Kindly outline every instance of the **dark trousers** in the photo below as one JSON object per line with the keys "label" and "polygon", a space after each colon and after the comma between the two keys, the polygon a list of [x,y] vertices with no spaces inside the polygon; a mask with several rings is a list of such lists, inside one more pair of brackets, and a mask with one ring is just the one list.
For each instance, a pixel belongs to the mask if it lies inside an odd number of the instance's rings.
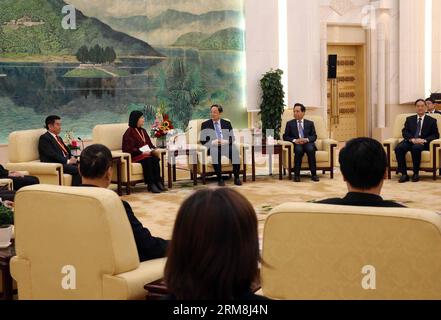
{"label": "dark trousers", "polygon": [[419,174],[420,167],[421,161],[421,153],[430,149],[430,145],[428,144],[420,145],[416,145],[408,141],[404,140],[400,143],[399,143],[395,149],[396,158],[398,163],[398,172],[402,174],[407,175],[406,153],[410,151],[412,155],[413,169],[414,174]]}
{"label": "dark trousers", "polygon": [[314,143],[308,143],[303,145],[299,145],[295,144],[294,147],[295,158],[294,156],[295,163],[294,170],[295,175],[300,175],[302,160],[305,153],[307,154],[309,166],[312,175],[316,175],[316,159],[315,155],[316,151],[316,148]]}
{"label": "dark trousers", "polygon": [[72,186],[81,186],[82,182],[82,180],[78,170],[78,166],[76,165],[72,165],[64,164],[63,166],[63,170],[64,174],[68,174],[72,175]]}
{"label": "dark trousers", "polygon": [[3,201],[7,200],[8,201],[14,201],[15,193],[17,192],[13,191],[5,190],[0,190],[0,197]]}
{"label": "dark trousers", "polygon": [[222,177],[222,169],[221,156],[228,156],[233,165],[233,172],[235,179],[239,178],[240,170],[240,155],[239,151],[236,146],[231,144],[232,145],[213,146],[209,149],[208,154],[212,157],[213,167],[219,181]]}
{"label": "dark trousers", "polygon": [[140,161],[141,164],[143,169],[144,180],[147,185],[151,184],[155,184],[161,180],[160,173],[160,167],[159,162],[160,162],[159,158],[155,157],[149,157]]}
{"label": "dark trousers", "polygon": [[14,190],[17,191],[23,187],[36,184],[39,184],[39,180],[37,177],[31,176],[25,176],[23,177],[11,177],[10,179],[14,180],[13,181]]}

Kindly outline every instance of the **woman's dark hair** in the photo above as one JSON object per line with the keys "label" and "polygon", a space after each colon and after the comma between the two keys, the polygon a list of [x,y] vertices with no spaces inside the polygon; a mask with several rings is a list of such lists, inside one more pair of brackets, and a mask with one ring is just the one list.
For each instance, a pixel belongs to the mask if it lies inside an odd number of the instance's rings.
{"label": "woman's dark hair", "polygon": [[169,247],[168,258],[165,269],[165,280],[170,293],[180,300],[210,300],[215,299],[230,300],[250,292],[252,283],[258,274],[258,263],[260,259],[256,214],[250,202],[238,192],[228,188],[200,190],[188,198],[181,206],[176,219],[172,239]]}
{"label": "woman's dark hair", "polygon": [[211,109],[216,108],[218,109],[219,113],[223,113],[223,107],[221,105],[217,104],[214,104],[210,107],[210,112],[211,110]]}
{"label": "woman's dark hair", "polygon": [[416,100],[414,105],[416,106],[419,102],[424,102],[422,103],[426,104],[426,101],[423,99],[420,99]]}
{"label": "woman's dark hair", "polygon": [[55,115],[52,115],[48,116],[45,120],[45,127],[48,131],[49,127],[49,125],[53,125],[54,124],[56,120],[61,120],[61,118],[59,116]]}
{"label": "woman's dark hair", "polygon": [[346,146],[339,152],[339,161],[342,173],[345,179],[352,187],[363,190],[367,190],[378,186],[384,178],[387,166],[387,158],[383,146],[376,140],[369,138],[357,138],[347,142]]}
{"label": "woman's dark hair", "polygon": [[128,122],[129,127],[133,128],[137,128],[138,120],[143,116],[143,112],[139,111],[133,111],[130,113],[129,120],[129,124]]}
{"label": "woman's dark hair", "polygon": [[306,112],[306,108],[303,104],[299,103],[296,103],[294,106],[294,110],[296,107],[300,107],[301,108],[301,112],[304,113]]}
{"label": "woman's dark hair", "polygon": [[99,144],[95,144],[90,146],[89,146],[82,151],[80,159],[80,164],[79,168],[81,176],[92,179],[98,178],[102,178],[112,164],[112,155],[110,150],[106,146]]}

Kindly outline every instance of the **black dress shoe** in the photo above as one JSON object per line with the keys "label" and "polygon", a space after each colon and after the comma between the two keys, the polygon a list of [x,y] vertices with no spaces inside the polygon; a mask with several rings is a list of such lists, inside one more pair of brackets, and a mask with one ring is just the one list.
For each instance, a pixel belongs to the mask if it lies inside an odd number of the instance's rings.
{"label": "black dress shoe", "polygon": [[242,182],[241,182],[240,178],[236,178],[235,180],[234,178],[234,184],[237,186],[242,186]]}
{"label": "black dress shoe", "polygon": [[224,187],[225,185],[225,183],[223,179],[219,180],[218,181],[218,186],[220,187]]}
{"label": "black dress shoe", "polygon": [[158,181],[156,184],[156,186],[157,186],[159,190],[163,192],[169,190],[163,185],[162,181]]}
{"label": "black dress shoe", "polygon": [[414,174],[412,177],[412,182],[419,182],[420,178],[419,180],[419,175],[418,174]]}
{"label": "black dress shoe", "polygon": [[320,180],[320,178],[316,175],[312,175],[311,180],[315,182],[319,182]]}
{"label": "black dress shoe", "polygon": [[408,175],[402,175],[399,180],[399,183],[404,183],[409,181],[410,179]]}
{"label": "black dress shoe", "polygon": [[300,176],[299,175],[295,175],[293,181],[296,182],[300,182],[301,180],[300,181]]}
{"label": "black dress shoe", "polygon": [[149,191],[153,193],[161,193],[161,190],[159,189],[158,188],[155,184],[149,184],[147,188],[148,190]]}

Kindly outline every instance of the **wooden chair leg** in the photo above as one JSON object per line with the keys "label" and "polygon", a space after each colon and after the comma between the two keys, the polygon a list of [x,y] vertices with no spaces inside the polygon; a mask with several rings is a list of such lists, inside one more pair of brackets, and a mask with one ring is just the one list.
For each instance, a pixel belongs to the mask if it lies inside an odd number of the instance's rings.
{"label": "wooden chair leg", "polygon": [[130,183],[126,183],[126,194],[128,195],[132,194],[131,193]]}
{"label": "wooden chair leg", "polygon": [[334,179],[334,168],[331,168],[330,171],[330,175],[331,179]]}

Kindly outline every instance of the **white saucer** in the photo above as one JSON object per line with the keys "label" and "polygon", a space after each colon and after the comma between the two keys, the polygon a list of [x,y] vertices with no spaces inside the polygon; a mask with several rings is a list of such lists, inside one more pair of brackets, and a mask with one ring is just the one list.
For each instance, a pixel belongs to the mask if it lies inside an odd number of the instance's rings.
{"label": "white saucer", "polygon": [[5,244],[0,244],[0,248],[3,249],[8,247],[13,243],[11,242],[7,243],[9,244],[3,245]]}

